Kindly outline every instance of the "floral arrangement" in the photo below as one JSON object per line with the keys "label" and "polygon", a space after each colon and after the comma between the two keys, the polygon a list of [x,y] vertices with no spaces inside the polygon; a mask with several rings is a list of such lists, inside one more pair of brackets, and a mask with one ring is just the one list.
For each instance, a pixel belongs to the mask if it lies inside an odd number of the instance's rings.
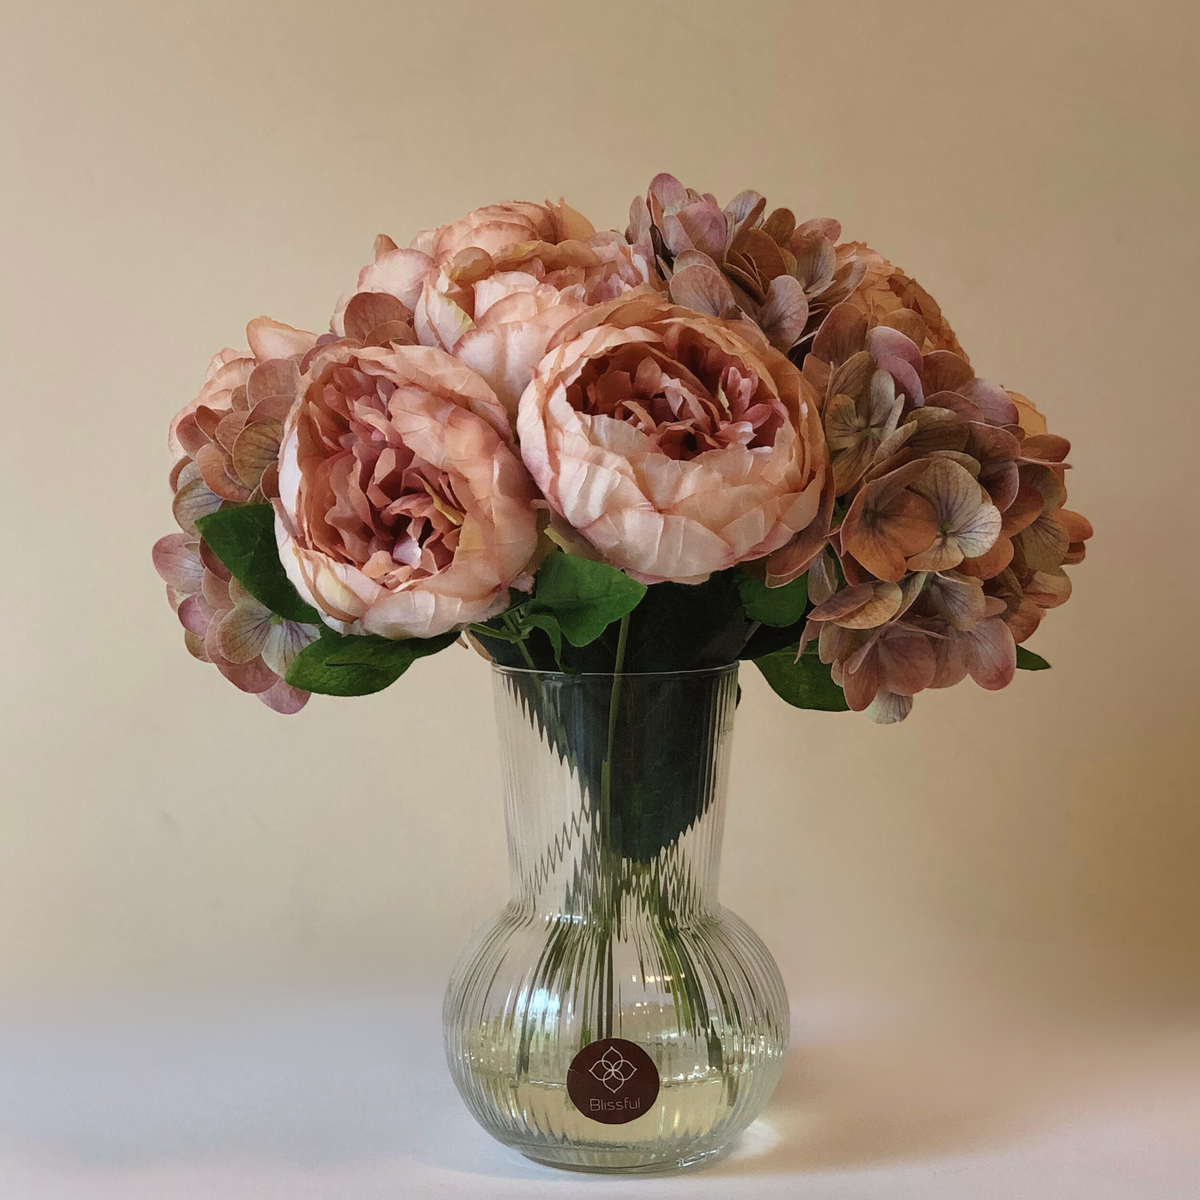
{"label": "floral arrangement", "polygon": [[1017,669],[1048,665],[1021,645],[1072,590],[1065,567],[1082,561],[1091,525],[1065,506],[1068,445],[1025,397],[979,378],[937,304],[913,279],[828,219],[801,221],[748,190],[724,206],[662,174],[633,202],[626,232],[600,231],[567,204],[499,203],[416,237],[406,249],[385,236],[319,336],[260,317],[247,326],[247,351],[223,350],[211,361],[200,393],[171,422],[173,512],[180,530],[158,541],[153,555],[192,654],[280,713],[298,712],[311,694],[362,695],[390,686],[413,661],[462,640],[504,665],[573,672],[670,672],[753,659],[777,694],[798,707],[863,711],[881,723],[904,719],[918,692],[971,679],[988,690],[1007,686]]}

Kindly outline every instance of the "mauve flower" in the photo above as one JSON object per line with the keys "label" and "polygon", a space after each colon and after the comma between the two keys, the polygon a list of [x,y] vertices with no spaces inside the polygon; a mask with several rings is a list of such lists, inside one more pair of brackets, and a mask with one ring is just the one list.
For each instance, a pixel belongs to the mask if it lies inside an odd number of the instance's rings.
{"label": "mauve flower", "polygon": [[780,207],[766,215],[766,199],[752,190],[743,191],[722,209],[713,196],[687,188],[667,173],[654,178],[645,197],[634,198],[626,240],[658,269],[676,303],[716,316],[741,315],[757,324],[775,348],[801,356],[826,311],[849,296],[864,280],[867,268],[854,253],[839,254],[834,244],[840,235],[840,223],[826,218],[798,223],[792,211]]}
{"label": "mauve flower", "polygon": [[[866,643],[846,631],[901,627],[925,639],[933,649],[938,669],[930,686],[949,686],[969,675],[988,689],[1007,685],[1015,668],[1015,645],[1033,633],[1045,612],[1070,597],[1070,583],[1062,566],[1082,560],[1091,528],[1085,519],[1065,508],[1068,442],[1047,432],[1044,420],[1028,400],[978,378],[963,356],[944,349],[923,349],[913,338],[930,336],[892,312],[892,324],[877,324],[853,301],[832,309],[814,339],[803,372],[823,398],[825,428],[845,517],[830,539],[847,586],[835,594],[827,553],[816,560],[822,567],[809,586],[815,604],[803,641],[820,632],[836,678],[851,681],[856,703],[877,720],[898,721],[911,709],[912,685],[924,675],[901,678],[893,688],[879,670],[863,675],[854,656]],[[913,637],[889,634],[889,646],[909,646],[924,664],[928,657]],[[875,665],[894,659],[872,650]],[[877,695],[870,700],[868,682],[878,682]],[[896,588],[903,592],[904,604],[895,606]]]}
{"label": "mauve flower", "polygon": [[175,459],[169,479],[174,494],[173,511],[181,530],[195,535],[195,520],[216,511],[224,503],[261,502],[278,494],[276,464],[283,423],[294,394],[300,359],[316,344],[316,336],[261,317],[247,325],[248,355],[229,349],[222,350],[210,362],[200,394],[176,415],[169,429],[169,446]]}
{"label": "mauve flower", "polygon": [[183,626],[186,648],[198,660],[211,663],[238,689],[253,694],[271,709],[288,715],[302,709],[310,694],[285,683],[284,675],[299,651],[319,637],[317,626],[288,621],[272,613],[242,588],[206,545],[190,534],[168,534],[156,543],[153,553],[154,566],[167,585],[167,595]]}
{"label": "mauve flower", "polygon": [[[153,561],[184,630],[187,650],[202,661],[213,663],[230,682],[280,712],[291,713],[302,708],[309,695],[283,682],[287,668],[299,650],[317,637],[317,627],[281,620],[246,593],[199,537],[195,521],[226,506],[263,502],[278,494],[277,458],[284,419],[293,400],[301,361],[319,339],[315,336],[260,316],[247,326],[248,354],[225,348],[211,359],[200,394],[176,415],[169,429],[169,445],[175,461],[170,474],[175,519],[184,532],[159,539],[153,550]],[[242,630],[237,636],[220,637],[227,623]]]}
{"label": "mauve flower", "polygon": [[299,384],[299,398],[288,418],[280,459],[280,490],[276,526],[281,560],[296,589],[339,632],[379,634],[389,638],[432,637],[496,615],[508,605],[508,592],[536,552],[538,539],[533,486],[512,445],[507,413],[482,377],[438,349],[421,346],[358,347],[343,340],[317,350]]}
{"label": "mauve flower", "polygon": [[522,456],[551,507],[610,563],[644,582],[700,583],[712,573],[796,545],[797,574],[824,543],[831,478],[814,398],[798,371],[749,324],[726,322],[673,305],[645,289],[593,310],[560,333],[521,399],[518,422]]}

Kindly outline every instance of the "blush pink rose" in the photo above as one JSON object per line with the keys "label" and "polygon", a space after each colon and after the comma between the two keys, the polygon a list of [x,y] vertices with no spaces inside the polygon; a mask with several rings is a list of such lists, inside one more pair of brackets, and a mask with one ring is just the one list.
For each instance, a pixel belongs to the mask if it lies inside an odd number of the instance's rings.
{"label": "blush pink rose", "polygon": [[321,612],[326,623],[342,632],[378,634],[389,638],[432,637],[496,615],[508,605],[508,591],[536,553],[538,538],[534,487],[513,446],[506,412],[482,377],[439,350],[422,346],[364,347],[340,341],[315,352],[301,381],[299,397],[287,420],[281,452],[276,529],[281,561],[300,594]]}
{"label": "blush pink rose", "polygon": [[514,420],[519,399],[555,333],[591,306],[611,299],[656,277],[643,255],[613,232],[597,233],[586,219],[566,206],[515,203],[482,208],[453,224],[419,235],[408,249],[400,249],[386,237],[377,240],[375,261],[360,272],[357,288],[340,302],[331,326],[336,335],[346,334],[346,310],[364,292],[384,292],[400,301],[413,316],[416,341],[442,349],[471,366],[489,383]]}
{"label": "blush pink rose", "polygon": [[815,394],[796,368],[749,323],[725,321],[672,305],[651,292],[639,291],[597,308],[560,333],[520,401],[518,428],[523,459],[551,507],[608,562],[643,582],[701,583],[712,573],[808,541],[814,555],[827,531],[830,474]]}

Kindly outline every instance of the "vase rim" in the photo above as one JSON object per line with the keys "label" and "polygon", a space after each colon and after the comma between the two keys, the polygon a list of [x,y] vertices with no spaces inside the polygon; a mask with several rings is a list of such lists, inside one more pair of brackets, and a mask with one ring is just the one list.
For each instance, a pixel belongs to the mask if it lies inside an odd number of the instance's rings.
{"label": "vase rim", "polygon": [[731,663],[714,667],[683,670],[646,672],[638,671],[606,672],[587,671],[575,673],[522,667],[510,667],[495,662],[491,664],[493,672],[508,676],[526,676],[567,680],[628,678],[633,679],[657,679],[695,677],[716,677],[737,671],[740,664],[739,659]]}

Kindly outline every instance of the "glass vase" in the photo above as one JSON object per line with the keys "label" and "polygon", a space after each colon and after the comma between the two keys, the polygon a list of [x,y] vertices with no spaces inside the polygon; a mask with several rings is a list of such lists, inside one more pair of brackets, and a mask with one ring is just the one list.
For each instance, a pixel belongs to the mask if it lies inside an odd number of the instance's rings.
{"label": "glass vase", "polygon": [[493,667],[513,896],[502,912],[475,935],[455,966],[444,1003],[445,1049],[454,1080],[471,1113],[497,1140],[544,1164],[596,1172],[662,1171],[697,1164],[720,1153],[760,1113],[779,1080],[788,1041],[789,1009],[779,970],[758,936],[716,900],[730,745],[738,689],[736,664],[711,670],[654,674],[566,674]]}

